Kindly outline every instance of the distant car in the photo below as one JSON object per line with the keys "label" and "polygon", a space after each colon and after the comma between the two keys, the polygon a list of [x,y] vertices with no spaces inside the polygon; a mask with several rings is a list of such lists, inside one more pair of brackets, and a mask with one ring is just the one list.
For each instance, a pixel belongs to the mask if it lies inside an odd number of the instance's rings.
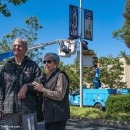
{"label": "distant car", "polygon": [[116,92],[116,94],[129,94],[130,93],[130,89],[124,88],[120,88],[122,89],[117,89]]}

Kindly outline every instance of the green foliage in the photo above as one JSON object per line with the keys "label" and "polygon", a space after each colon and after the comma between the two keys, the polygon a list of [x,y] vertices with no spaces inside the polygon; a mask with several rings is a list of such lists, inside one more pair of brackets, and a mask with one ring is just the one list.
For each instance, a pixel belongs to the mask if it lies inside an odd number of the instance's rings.
{"label": "green foliage", "polygon": [[75,64],[72,64],[68,66],[66,71],[70,79],[70,92],[72,92],[77,89],[79,88],[79,83],[80,79],[79,72],[79,65]]}
{"label": "green foliage", "polygon": [[117,88],[115,87],[121,88],[126,87],[126,82],[122,82],[122,78],[121,75],[124,75],[124,69],[123,64],[124,63],[120,62],[119,58],[112,58],[112,56],[108,56],[110,57],[103,57],[99,58],[100,68],[100,78],[101,82],[105,84],[108,87],[113,88]]}
{"label": "green foliage", "polygon": [[91,67],[84,67],[83,70],[83,81],[84,87],[87,87],[87,85],[85,85],[85,81],[86,82],[91,85],[89,86],[91,87],[95,86],[93,84],[93,80],[95,76],[95,69]]}
{"label": "green foliage", "polygon": [[[29,18],[25,20],[25,22],[27,26],[26,28],[28,29],[23,28],[19,29],[15,27],[10,34],[6,34],[5,37],[4,35],[2,41],[0,43],[1,47],[0,45],[0,51],[1,49],[0,53],[2,53],[12,50],[12,44],[15,38],[19,37],[23,38],[27,41],[29,46],[34,45],[34,42],[38,39],[37,32],[38,30],[42,29],[42,25],[39,25],[37,17],[33,16],[29,17]],[[40,51],[34,50],[32,51],[28,51],[28,53],[29,57],[36,61],[38,63],[40,63],[42,61],[41,57],[40,57],[42,53]]]}
{"label": "green foliage", "polygon": [[[127,0],[126,2],[125,9],[125,13],[124,11],[123,15],[125,19],[125,21],[123,26],[121,29],[117,29],[119,30],[113,32],[113,37],[119,39],[119,40],[124,42],[129,49],[130,47],[130,0]],[[128,65],[130,64],[130,57],[129,57],[124,53],[126,52],[121,52],[121,54],[120,52],[121,56],[125,58]]]}
{"label": "green foliage", "polygon": [[106,113],[105,111],[105,119],[109,120],[118,121],[130,122],[130,113],[119,113],[121,112],[115,113]]}
{"label": "green foliage", "polygon": [[84,108],[74,106],[70,106],[70,110],[71,116],[74,116],[82,118],[83,116],[83,118],[92,119],[102,119],[116,121],[121,121],[130,122],[130,112],[123,112],[113,113],[104,111],[100,111],[99,109],[87,107],[82,107]]}
{"label": "green foliage", "polygon": [[61,63],[59,67],[62,71],[63,69],[67,74],[69,78],[70,82],[70,87],[69,90],[70,88],[70,93],[79,88],[79,65],[77,64],[66,65],[64,66],[62,61],[62,65]]}
{"label": "green foliage", "polygon": [[9,9],[8,8],[8,4],[12,4],[11,3],[15,6],[22,4],[20,3],[25,3],[29,0],[0,0],[0,12],[6,17],[10,17],[11,15],[11,13]]}
{"label": "green foliage", "polygon": [[[101,57],[100,59],[99,57],[100,67],[100,78],[101,82],[105,84],[107,86],[105,87],[116,88],[114,87],[121,88],[126,87],[126,83],[121,81],[122,77],[120,76],[124,74],[123,71],[124,69],[122,65],[124,64],[118,60],[120,59],[116,58],[108,57]],[[80,75],[80,69],[78,64],[76,64],[64,65],[63,62],[60,62],[59,68],[62,70],[64,70],[67,74],[70,80],[70,93],[71,93],[77,89],[79,89]],[[95,70],[91,67],[83,67],[83,87],[88,87],[87,84],[88,82],[93,88],[93,81],[95,74]]]}
{"label": "green foliage", "polygon": [[96,118],[100,119],[104,118],[104,113],[98,109],[93,108],[89,108],[85,107],[84,108],[73,106],[71,106],[70,109],[71,116],[77,116],[81,117],[92,118],[96,119]]}
{"label": "green foliage", "polygon": [[125,52],[126,51],[121,51],[120,54],[124,59],[125,57],[125,60],[128,66],[129,64],[130,66],[130,56],[127,56]]}
{"label": "green foliage", "polygon": [[[79,64],[70,64],[72,65],[67,65],[65,70],[67,73],[70,79],[70,93],[74,91],[79,88],[80,84],[79,86],[80,80],[80,68]],[[83,87],[87,87],[87,83],[90,83],[92,85],[93,84],[93,80],[95,72],[93,68],[92,67],[88,67],[88,68],[83,67]]]}
{"label": "green foliage", "polygon": [[130,0],[127,0],[126,2],[125,9],[125,13],[124,11],[123,15],[125,19],[125,22],[122,28],[118,30],[113,32],[113,37],[118,39],[124,42],[125,42],[126,45],[129,49],[130,47]]}
{"label": "green foliage", "polygon": [[128,95],[110,95],[107,100],[106,103],[106,112],[109,113],[116,113],[117,115],[118,112],[123,113],[125,112],[128,113],[130,112],[130,94],[126,94]]}
{"label": "green foliage", "polygon": [[[109,57],[100,57],[98,61],[99,61],[100,65],[100,79],[101,83],[105,85],[106,87],[115,88],[120,88],[127,87],[125,82],[122,81],[122,75],[124,75],[124,71],[123,62],[120,61],[119,58],[114,58],[111,56],[107,56]],[[70,92],[71,92],[79,88],[80,75],[80,71],[79,64],[75,63],[75,64],[68,65],[65,70],[66,70],[69,75],[69,77],[71,81]],[[83,67],[83,87],[89,87],[88,84],[90,84],[91,89],[94,85],[93,84],[93,80],[95,76],[95,69],[92,67]]]}

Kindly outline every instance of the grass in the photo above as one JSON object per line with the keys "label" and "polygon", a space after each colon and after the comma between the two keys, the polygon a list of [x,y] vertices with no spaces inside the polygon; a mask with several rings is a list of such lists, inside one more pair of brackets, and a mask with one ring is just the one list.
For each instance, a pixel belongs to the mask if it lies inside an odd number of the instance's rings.
{"label": "grass", "polygon": [[130,122],[130,112],[128,113],[129,112],[125,113],[116,113],[112,114],[114,113],[109,113],[105,111],[101,111],[95,108],[85,107],[81,108],[81,107],[74,106],[70,106],[70,110],[71,116],[75,116],[88,118],[99,119],[104,119],[108,120],[121,121]]}

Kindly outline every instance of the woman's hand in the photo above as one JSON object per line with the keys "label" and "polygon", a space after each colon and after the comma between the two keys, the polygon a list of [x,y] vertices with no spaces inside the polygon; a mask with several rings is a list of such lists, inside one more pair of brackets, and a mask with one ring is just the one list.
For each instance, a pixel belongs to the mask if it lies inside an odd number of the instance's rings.
{"label": "woman's hand", "polygon": [[38,83],[34,81],[32,84],[34,85],[34,90],[36,90],[40,92],[44,92],[44,86],[43,85]]}

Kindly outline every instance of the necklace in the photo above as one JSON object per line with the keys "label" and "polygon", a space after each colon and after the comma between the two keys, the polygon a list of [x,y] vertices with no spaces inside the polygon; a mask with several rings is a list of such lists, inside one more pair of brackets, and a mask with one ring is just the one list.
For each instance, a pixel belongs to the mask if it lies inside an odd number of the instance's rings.
{"label": "necklace", "polygon": [[51,73],[47,73],[46,78],[48,79],[50,77]]}

